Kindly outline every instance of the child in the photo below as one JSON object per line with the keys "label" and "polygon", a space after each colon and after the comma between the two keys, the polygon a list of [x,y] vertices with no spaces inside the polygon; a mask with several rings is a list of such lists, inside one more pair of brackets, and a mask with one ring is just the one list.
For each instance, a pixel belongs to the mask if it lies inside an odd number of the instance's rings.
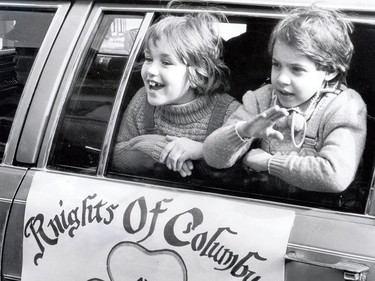
{"label": "child", "polygon": [[228,89],[228,80],[229,72],[222,60],[222,42],[215,26],[220,20],[215,16],[203,11],[198,13],[184,16],[166,16],[149,28],[146,35],[144,51],[145,59],[141,72],[144,85],[136,94],[128,106],[121,124],[113,155],[113,166],[116,171],[127,172],[139,171],[143,165],[153,169],[153,161],[165,164],[170,170],[177,171],[184,177],[190,175],[193,168],[192,160],[203,159],[203,143],[208,134],[222,125],[225,120],[236,110],[240,103],[225,93]]}
{"label": "child", "polygon": [[[204,145],[204,157],[208,164],[216,168],[228,168],[244,155],[243,163],[251,169],[258,171],[265,171],[291,186],[311,191],[330,192],[340,192],[346,189],[354,179],[364,147],[366,135],[366,106],[358,93],[344,86],[345,78],[353,52],[353,46],[349,37],[352,26],[344,21],[341,13],[313,6],[308,8],[298,8],[293,10],[276,25],[270,38],[269,51],[272,57],[271,85],[266,85],[255,91],[248,91],[243,98],[243,103],[228,120],[225,125],[207,138]],[[248,151],[255,139],[260,139],[260,147]]]}

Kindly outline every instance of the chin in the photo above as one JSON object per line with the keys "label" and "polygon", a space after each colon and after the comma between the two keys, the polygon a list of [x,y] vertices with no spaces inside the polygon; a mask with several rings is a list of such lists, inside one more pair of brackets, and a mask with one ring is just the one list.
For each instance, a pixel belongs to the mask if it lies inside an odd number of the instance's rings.
{"label": "chin", "polygon": [[154,106],[160,106],[168,104],[164,102],[166,101],[160,100],[160,98],[154,97],[150,97],[148,94],[147,99],[149,103],[150,104]]}
{"label": "chin", "polygon": [[293,107],[298,106],[298,103],[294,101],[286,101],[283,99],[280,98],[278,99],[281,105],[286,108],[290,108]]}

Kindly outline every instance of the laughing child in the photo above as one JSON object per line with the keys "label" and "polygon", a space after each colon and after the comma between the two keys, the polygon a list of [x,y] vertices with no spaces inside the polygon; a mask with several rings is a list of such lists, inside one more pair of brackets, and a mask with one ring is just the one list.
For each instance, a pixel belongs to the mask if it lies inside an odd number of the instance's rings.
{"label": "laughing child", "polygon": [[[228,89],[228,69],[222,61],[222,41],[215,26],[219,21],[218,17],[203,11],[195,14],[180,16],[166,16],[152,26],[146,34],[144,52],[145,60],[142,67],[141,74],[145,86],[138,91],[128,106],[120,128],[113,155],[113,165],[115,170],[123,172],[129,172],[133,169],[137,170],[137,165],[149,163],[153,161],[164,164],[171,170],[178,172],[184,177],[192,174],[193,164],[192,160],[203,159],[203,143],[208,134],[220,126],[238,107],[239,103],[225,93]],[[222,122],[214,126],[211,116],[217,108],[222,108],[225,103]]]}

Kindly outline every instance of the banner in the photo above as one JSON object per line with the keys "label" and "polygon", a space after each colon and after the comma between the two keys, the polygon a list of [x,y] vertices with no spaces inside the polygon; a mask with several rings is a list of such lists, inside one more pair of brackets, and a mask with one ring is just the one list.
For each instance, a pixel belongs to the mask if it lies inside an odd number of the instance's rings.
{"label": "banner", "polygon": [[133,183],[93,178],[76,177],[44,172],[37,172],[33,180],[27,200],[24,224],[23,258],[22,281],[60,280],[65,281],[232,281],[267,281],[284,280],[284,257],[290,232],[294,219],[294,212],[288,210],[268,207],[241,199],[198,192]]}

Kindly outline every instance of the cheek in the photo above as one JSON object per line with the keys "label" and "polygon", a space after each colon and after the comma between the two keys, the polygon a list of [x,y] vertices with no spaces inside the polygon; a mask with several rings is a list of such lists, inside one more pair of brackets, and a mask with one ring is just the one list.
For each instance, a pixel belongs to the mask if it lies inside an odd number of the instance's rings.
{"label": "cheek", "polygon": [[141,70],[141,76],[144,80],[146,77],[146,67],[143,63]]}

